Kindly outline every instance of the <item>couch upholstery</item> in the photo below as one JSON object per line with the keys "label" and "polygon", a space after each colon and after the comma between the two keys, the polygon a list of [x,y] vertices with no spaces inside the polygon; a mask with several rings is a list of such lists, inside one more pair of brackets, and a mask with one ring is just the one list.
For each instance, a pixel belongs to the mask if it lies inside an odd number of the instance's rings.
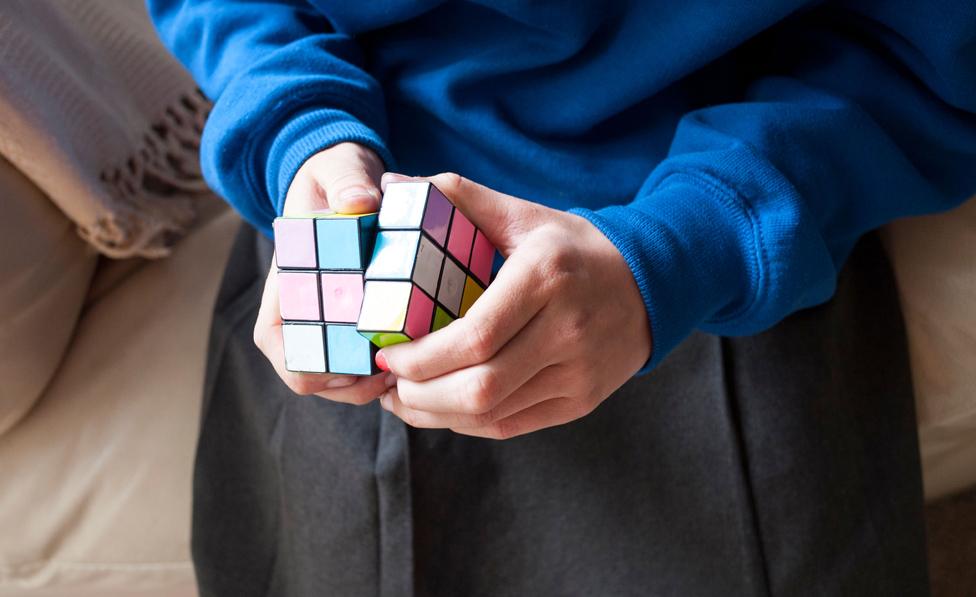
{"label": "couch upholstery", "polygon": [[73,225],[30,180],[0,156],[0,196],[2,200],[4,225],[0,229],[6,249],[0,263],[0,305],[3,315],[0,324],[0,378],[3,382],[0,404],[0,434],[14,426],[32,406],[52,378],[70,342],[98,261],[97,255],[76,235]]}
{"label": "couch upholstery", "polygon": [[956,493],[976,483],[976,197],[951,212],[895,222],[886,228],[886,243],[894,266],[907,330],[916,400],[926,496],[930,500]]}
{"label": "couch upholstery", "polygon": [[211,195],[196,198],[203,214],[197,225],[165,261],[101,261],[83,245],[59,211],[44,208],[44,196],[9,169],[9,164],[0,164],[0,193],[6,208],[0,234],[16,238],[18,250],[6,253],[2,262],[0,346],[4,380],[0,453],[0,595],[133,595],[187,597],[195,594],[189,551],[190,484],[210,317],[222,269],[239,219]]}

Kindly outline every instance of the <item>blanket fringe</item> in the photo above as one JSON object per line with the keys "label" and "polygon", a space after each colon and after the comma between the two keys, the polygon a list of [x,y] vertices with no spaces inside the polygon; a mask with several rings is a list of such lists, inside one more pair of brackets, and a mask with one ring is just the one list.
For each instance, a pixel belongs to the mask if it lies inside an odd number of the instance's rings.
{"label": "blanket fringe", "polygon": [[192,195],[207,190],[199,164],[199,147],[205,121],[210,108],[210,101],[198,90],[191,94],[184,94],[157,119],[144,134],[141,146],[123,163],[106,169],[99,175],[118,207],[113,213],[97,220],[91,227],[79,228],[79,234],[104,255],[115,258],[139,257],[158,258],[167,256],[176,240],[185,232],[197,216]]}

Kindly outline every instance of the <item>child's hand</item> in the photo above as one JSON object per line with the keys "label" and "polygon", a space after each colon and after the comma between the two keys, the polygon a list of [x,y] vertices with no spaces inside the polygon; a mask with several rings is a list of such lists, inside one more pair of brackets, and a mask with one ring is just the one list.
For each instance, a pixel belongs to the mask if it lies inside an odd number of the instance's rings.
{"label": "child's hand", "polygon": [[[322,151],[311,158],[300,168],[289,188],[284,207],[285,214],[300,214],[327,208],[346,213],[366,213],[378,210],[380,199],[378,181],[383,170],[383,163],[373,151],[357,144],[343,143]],[[313,394],[336,401],[363,405],[379,396],[394,379],[387,374],[364,377],[289,372],[285,368],[276,269],[272,262],[254,331],[254,342],[270,361],[278,374],[291,390],[302,395]]]}
{"label": "child's hand", "polygon": [[[600,231],[583,218],[496,192],[452,174],[442,174],[430,179],[479,227],[507,259],[496,279],[465,316],[439,331],[412,342],[384,348],[380,353],[399,380],[381,399],[383,406],[414,427],[450,428],[464,434],[504,439],[572,421],[589,413],[644,365],[650,354],[652,342],[645,306],[630,269],[616,248]],[[383,183],[406,178],[387,173]]]}

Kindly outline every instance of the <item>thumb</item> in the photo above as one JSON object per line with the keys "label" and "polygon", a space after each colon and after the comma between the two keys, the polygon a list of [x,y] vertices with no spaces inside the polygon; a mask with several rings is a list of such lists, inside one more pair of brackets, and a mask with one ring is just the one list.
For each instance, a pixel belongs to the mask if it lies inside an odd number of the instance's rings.
{"label": "thumb", "polygon": [[378,210],[380,195],[378,182],[383,171],[382,160],[370,149],[354,143],[341,143],[318,153],[307,160],[298,171],[286,198],[285,213],[306,213],[317,210],[329,209],[342,213],[368,213]]}
{"label": "thumb", "polygon": [[481,230],[492,244],[506,257],[512,252],[526,232],[534,226],[537,220],[541,206],[503,193],[498,192],[453,173],[445,173],[430,177],[410,177],[390,172],[383,174],[382,183],[384,190],[388,182],[421,181],[428,181],[438,188],[477,228]]}
{"label": "thumb", "polygon": [[373,212],[378,210],[380,202],[380,190],[375,178],[363,166],[356,168],[340,170],[336,168],[331,168],[321,172],[316,176],[316,180],[325,192],[329,208],[340,213],[356,214]]}

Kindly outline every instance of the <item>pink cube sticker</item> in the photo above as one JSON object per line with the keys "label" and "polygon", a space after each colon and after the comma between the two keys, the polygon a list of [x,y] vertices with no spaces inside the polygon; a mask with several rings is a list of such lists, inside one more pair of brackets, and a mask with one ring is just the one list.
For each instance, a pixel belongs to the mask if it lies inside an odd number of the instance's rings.
{"label": "pink cube sticker", "polygon": [[363,298],[363,276],[359,273],[321,273],[321,282],[322,300],[324,320],[328,322],[343,322],[354,323],[358,321]]}
{"label": "pink cube sticker", "polygon": [[312,218],[277,218],[273,224],[275,241],[276,259],[278,267],[287,269],[291,268],[306,269],[316,268],[317,264],[314,222]]}
{"label": "pink cube sticker", "polygon": [[408,308],[405,332],[411,339],[416,339],[428,333],[430,329],[433,313],[433,301],[422,291],[418,287],[414,286],[412,290]]}
{"label": "pink cube sticker", "polygon": [[317,321],[321,319],[318,284],[318,274],[314,272],[294,272],[280,271],[278,275],[278,284],[279,304],[281,319],[286,320]]}
{"label": "pink cube sticker", "polygon": [[478,230],[475,237],[470,264],[470,271],[483,285],[487,286],[490,280],[495,254],[495,249],[482,232]]}
{"label": "pink cube sticker", "polygon": [[475,226],[457,209],[455,208],[450,230],[447,249],[464,267],[468,267],[470,260],[471,251],[475,232]]}

